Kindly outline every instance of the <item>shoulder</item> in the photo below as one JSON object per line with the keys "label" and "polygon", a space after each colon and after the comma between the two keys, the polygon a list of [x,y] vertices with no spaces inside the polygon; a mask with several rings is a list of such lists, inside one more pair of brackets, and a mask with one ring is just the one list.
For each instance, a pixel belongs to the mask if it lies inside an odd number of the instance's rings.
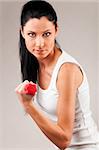
{"label": "shoulder", "polygon": [[73,73],[78,75],[81,74],[81,70],[79,65],[75,63],[69,62],[64,62],[61,66],[59,72],[59,74],[61,74],[65,72],[66,73],[70,73],[68,74],[72,73],[73,75]]}
{"label": "shoulder", "polygon": [[71,87],[73,84],[78,88],[82,82],[83,79],[83,75],[79,66],[77,66],[79,65],[71,62],[66,62],[62,64],[59,71],[58,76],[58,77],[57,83],[61,84],[62,80],[63,80],[65,84],[65,82],[69,84],[71,83]]}

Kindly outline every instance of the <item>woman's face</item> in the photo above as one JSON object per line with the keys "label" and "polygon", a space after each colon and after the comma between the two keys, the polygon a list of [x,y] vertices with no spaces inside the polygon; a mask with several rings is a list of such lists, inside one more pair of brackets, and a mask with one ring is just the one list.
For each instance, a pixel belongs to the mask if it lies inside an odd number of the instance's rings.
{"label": "woman's face", "polygon": [[27,22],[23,28],[23,30],[21,30],[22,35],[25,40],[25,42],[26,46],[30,53],[32,53],[38,60],[41,59],[42,59],[46,57],[53,51],[55,44],[55,40],[57,33],[57,29],[56,29],[54,24],[45,17],[41,17],[40,19],[35,18],[31,19],[28,21]]}

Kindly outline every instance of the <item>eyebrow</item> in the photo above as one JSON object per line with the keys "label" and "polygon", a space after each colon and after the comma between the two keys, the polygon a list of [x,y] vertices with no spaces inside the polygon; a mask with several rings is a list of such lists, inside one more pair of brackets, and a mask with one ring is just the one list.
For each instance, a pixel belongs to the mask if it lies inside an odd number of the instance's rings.
{"label": "eyebrow", "polygon": [[[43,33],[50,31],[50,29],[46,29],[48,30],[43,31]],[[28,30],[30,31],[27,32],[36,33],[35,31]]]}

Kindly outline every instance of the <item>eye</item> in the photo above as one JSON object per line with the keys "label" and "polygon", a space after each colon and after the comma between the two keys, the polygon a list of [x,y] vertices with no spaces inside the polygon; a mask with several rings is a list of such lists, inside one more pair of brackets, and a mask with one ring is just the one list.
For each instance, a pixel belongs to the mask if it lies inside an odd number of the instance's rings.
{"label": "eye", "polygon": [[48,37],[52,34],[49,32],[45,32],[43,35],[43,37]]}
{"label": "eye", "polygon": [[29,37],[33,37],[32,38],[36,37],[36,34],[33,32],[34,33],[30,32],[32,33],[28,33]]}

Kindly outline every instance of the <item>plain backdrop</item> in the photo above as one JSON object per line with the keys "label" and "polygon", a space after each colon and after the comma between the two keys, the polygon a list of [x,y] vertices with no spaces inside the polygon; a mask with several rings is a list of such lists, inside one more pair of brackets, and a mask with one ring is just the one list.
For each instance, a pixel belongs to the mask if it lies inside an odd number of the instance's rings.
{"label": "plain backdrop", "polygon": [[[23,110],[18,101],[18,99],[14,91],[15,87],[21,82],[20,66],[18,52],[19,25],[21,6],[27,1],[9,1],[3,0],[5,1],[0,1],[0,150],[54,150],[52,143],[45,137],[40,130],[32,120],[29,116],[25,116]],[[57,0],[52,1],[48,1],[52,3],[57,13],[58,17],[58,22],[60,30],[58,38],[59,43],[63,49],[69,53],[77,59],[84,68],[88,77],[90,88],[91,106],[94,118],[99,128],[99,90],[98,92],[99,86],[99,19],[98,21],[99,15],[99,3],[96,1],[82,1],[78,0],[78,1],[73,0],[67,1],[55,1]]]}

